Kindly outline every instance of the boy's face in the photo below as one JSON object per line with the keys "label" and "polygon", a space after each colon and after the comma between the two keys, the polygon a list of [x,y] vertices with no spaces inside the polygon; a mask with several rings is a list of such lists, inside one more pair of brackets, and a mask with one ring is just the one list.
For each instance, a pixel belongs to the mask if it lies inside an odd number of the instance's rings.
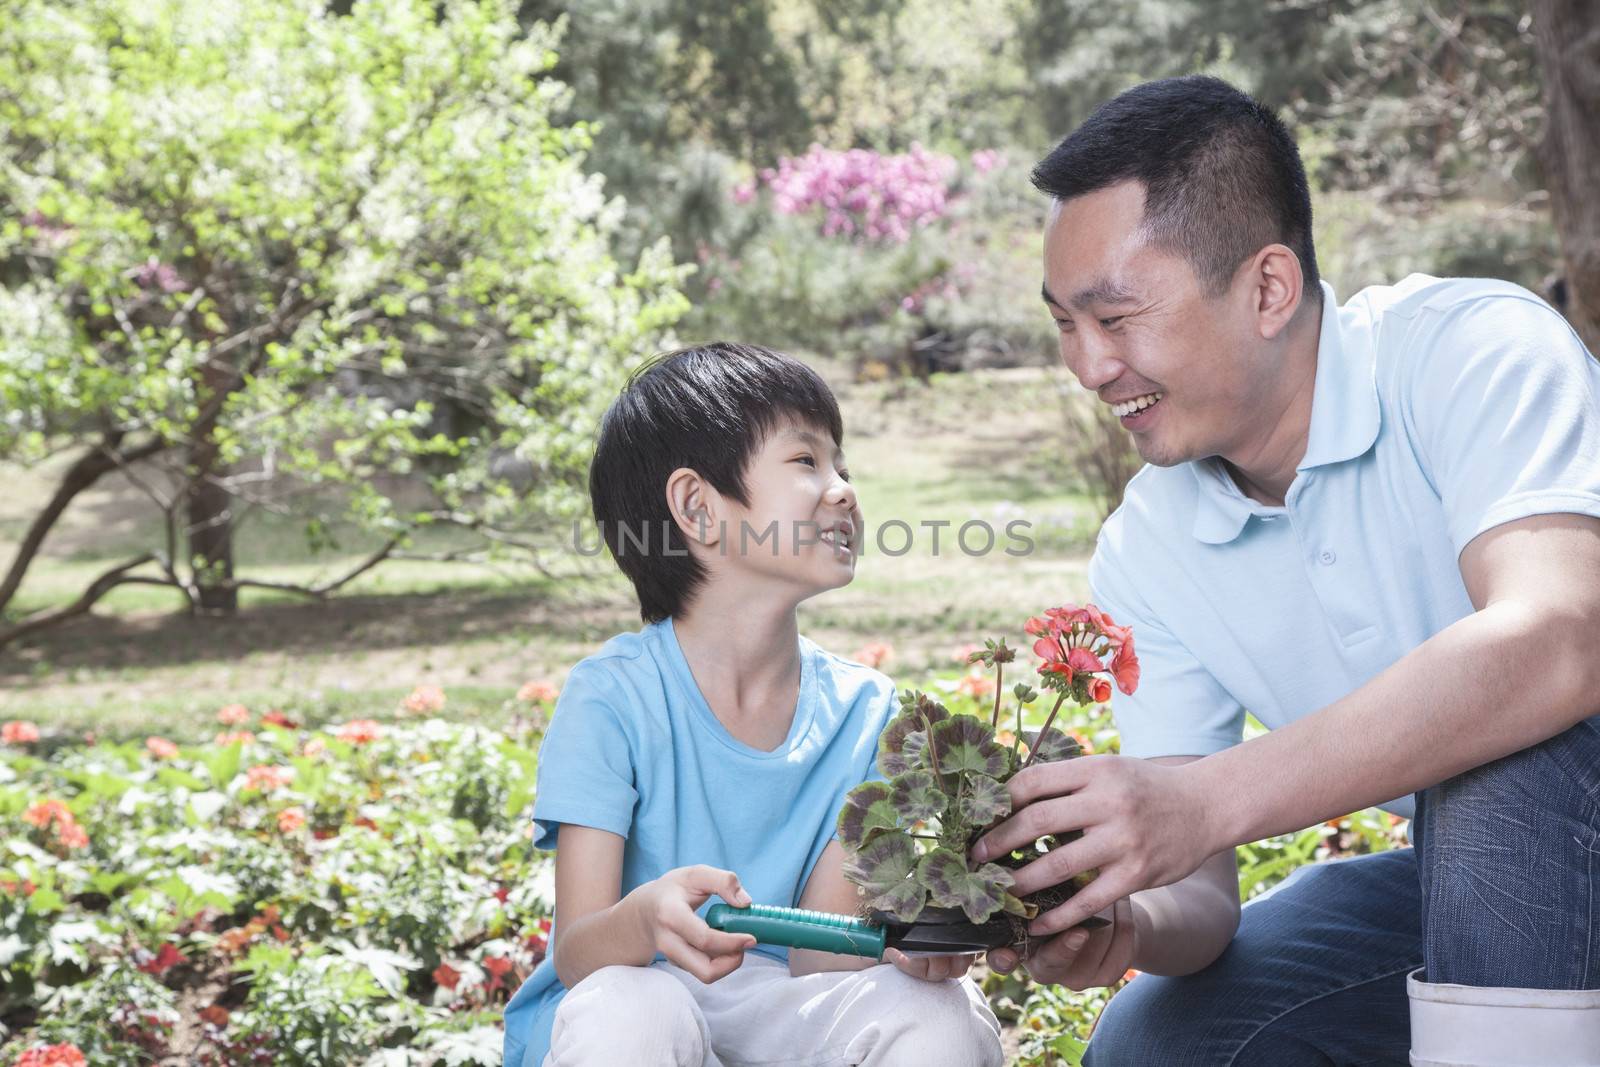
{"label": "boy's face", "polygon": [[847,584],[853,577],[864,522],[855,491],[849,483],[844,456],[826,429],[790,420],[779,425],[750,457],[744,477],[748,509],[725,497],[726,523],[718,553],[738,573],[802,587],[802,597]]}

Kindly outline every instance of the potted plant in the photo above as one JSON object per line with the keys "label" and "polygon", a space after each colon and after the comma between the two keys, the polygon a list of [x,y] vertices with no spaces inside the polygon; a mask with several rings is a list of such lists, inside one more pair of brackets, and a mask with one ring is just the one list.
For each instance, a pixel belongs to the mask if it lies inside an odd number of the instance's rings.
{"label": "potted plant", "polygon": [[[1042,838],[1033,848],[979,864],[968,858],[972,842],[1012,813],[1007,781],[1032,764],[1076,758],[1083,753],[1077,739],[1054,725],[1061,707],[1070,699],[1081,706],[1110,700],[1112,684],[1130,695],[1138,684],[1139,672],[1131,628],[1119,626],[1092,604],[1054,608],[1027,622],[1024,630],[1034,638],[1039,690],[1025,682],[1014,686],[1016,727],[1007,745],[1000,731],[1005,665],[1016,660],[1016,650],[991,639],[968,659],[995,670],[995,699],[990,719],[952,712],[925,693],[907,690],[900,698],[900,709],[880,735],[877,766],[884,778],[861,784],[848,794],[837,824],[847,857],[843,873],[860,889],[867,914],[905,924],[941,915],[981,925],[1002,914],[1012,920],[1013,942],[1026,944],[1028,920],[1064,901],[1095,876],[1094,870],[1021,898],[1011,892],[1014,870],[1079,836],[1080,832]],[[1042,690],[1057,695],[1039,731],[1022,729],[1023,708],[1039,699]]]}

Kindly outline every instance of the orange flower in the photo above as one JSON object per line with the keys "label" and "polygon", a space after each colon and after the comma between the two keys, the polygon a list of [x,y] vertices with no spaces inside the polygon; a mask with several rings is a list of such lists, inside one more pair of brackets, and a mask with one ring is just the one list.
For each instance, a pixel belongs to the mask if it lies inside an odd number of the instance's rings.
{"label": "orange flower", "polygon": [[419,685],[403,700],[402,707],[407,713],[420,714],[437,712],[445,706],[446,698],[443,690],[435,685]]}
{"label": "orange flower", "polygon": [[26,744],[35,742],[40,739],[40,733],[36,725],[29,721],[13,720],[0,725],[0,740],[7,744]]}
{"label": "orange flower", "polygon": [[1090,681],[1089,692],[1091,700],[1097,703],[1105,703],[1111,700],[1112,694],[1112,683],[1103,677],[1095,677]]}
{"label": "orange flower", "polygon": [[175,757],[180,753],[177,745],[169,740],[158,736],[149,736],[145,743],[146,750],[157,759],[170,759]]}
{"label": "orange flower", "polygon": [[258,764],[247,769],[245,788],[263,792],[270,792],[289,784],[293,774],[291,769],[265,764]]}
{"label": "orange flower", "polygon": [[250,716],[247,708],[240,704],[230,704],[221,708],[216,714],[216,719],[220,724],[236,726],[246,724]]}
{"label": "orange flower", "polygon": [[1069,650],[1066,657],[1066,662],[1076,672],[1085,673],[1101,671],[1105,669],[1104,665],[1099,658],[1086,648],[1080,647],[1074,647]]}
{"label": "orange flower", "polygon": [[299,806],[292,806],[279,812],[276,821],[279,832],[283,834],[293,833],[306,824],[306,816],[303,808]]}
{"label": "orange flower", "polygon": [[216,744],[223,747],[237,743],[244,745],[252,744],[255,740],[253,732],[248,731],[224,731],[216,735],[215,740]]}
{"label": "orange flower", "polygon": [[271,709],[262,715],[262,723],[290,730],[296,729],[300,724],[278,709]]}
{"label": "orange flower", "polygon": [[52,821],[74,818],[71,813],[62,802],[52,799],[48,799],[36,803],[24,811],[23,816],[24,820],[41,829],[49,826]]}
{"label": "orange flower", "polygon": [[71,811],[61,801],[50,799],[36,803],[23,812],[24,820],[41,829],[54,825],[57,840],[65,847],[71,849],[88,847],[89,841],[87,834],[78,823]]}
{"label": "orange flower", "polygon": [[1133,637],[1130,630],[1124,643],[1119,647],[1111,665],[1111,671],[1118,689],[1129,695],[1135,692],[1140,679],[1140,668],[1134,649]]}
{"label": "orange flower", "polygon": [[864,665],[873,668],[878,668],[894,655],[893,645],[886,641],[872,641],[860,647],[851,658]]}
{"label": "orange flower", "polygon": [[447,964],[442,963],[432,971],[432,976],[437,985],[447,989],[454,990],[462,976],[460,972]]}
{"label": "orange flower", "polygon": [[527,702],[554,702],[559,694],[559,688],[553,683],[547,680],[532,680],[524,683],[516,693],[516,700]]}
{"label": "orange flower", "polygon": [[55,1045],[37,1046],[22,1053],[15,1063],[14,1067],[86,1067],[87,1062],[83,1053],[72,1043],[61,1043]]}
{"label": "orange flower", "polygon": [[370,719],[351,720],[339,728],[336,735],[339,740],[356,744],[365,744],[376,740],[382,736],[382,729],[379,723]]}

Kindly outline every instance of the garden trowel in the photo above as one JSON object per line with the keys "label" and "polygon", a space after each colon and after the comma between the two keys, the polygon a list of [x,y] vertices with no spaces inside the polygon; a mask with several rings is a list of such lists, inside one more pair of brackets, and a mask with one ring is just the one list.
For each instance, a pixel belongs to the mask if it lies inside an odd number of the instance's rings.
{"label": "garden trowel", "polygon": [[[897,922],[877,912],[872,919],[800,909],[758,904],[742,909],[718,902],[709,908],[704,920],[715,929],[750,934],[762,943],[880,959],[890,947],[911,956],[979,953],[1011,944],[1015,936],[1013,924],[1002,914],[978,925],[967,920],[959,908],[926,908],[915,923]],[[1079,925],[1091,929],[1105,925],[1106,920],[1094,915]]]}

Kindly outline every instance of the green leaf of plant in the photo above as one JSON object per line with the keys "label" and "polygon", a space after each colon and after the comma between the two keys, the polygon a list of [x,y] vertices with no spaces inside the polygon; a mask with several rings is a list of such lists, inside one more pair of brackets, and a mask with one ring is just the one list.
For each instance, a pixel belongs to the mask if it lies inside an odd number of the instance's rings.
{"label": "green leaf of plant", "polygon": [[1030,730],[1023,732],[1022,737],[1030,752],[1037,751],[1033,758],[1035,763],[1058,761],[1082,755],[1082,749],[1077,740],[1056,727],[1052,726],[1041,742],[1037,742],[1038,732]]}
{"label": "green leaf of plant", "polygon": [[848,794],[838,816],[837,824],[840,841],[848,848],[859,849],[870,841],[875,835],[899,828],[899,818],[895,804],[891,800],[891,787],[887,782],[873,781],[856,786]]}
{"label": "green leaf of plant", "polygon": [[917,879],[929,889],[931,903],[943,907],[960,907],[971,922],[982,923],[1003,908],[1006,891],[1015,881],[1011,871],[992,863],[985,863],[973,871],[969,871],[963,858],[951,849],[936,848],[924,856],[917,869]]}
{"label": "green leaf of plant", "polygon": [[968,773],[985,775],[997,779],[1004,775],[1008,766],[1005,751],[994,739],[990,725],[973,716],[959,715],[935,725],[933,731],[933,741],[939,769],[942,774]]}
{"label": "green leaf of plant", "polygon": [[1053,1052],[1063,1060],[1065,1067],[1081,1067],[1083,1057],[1088,1045],[1071,1034],[1063,1033],[1054,1038],[1050,1046]]}
{"label": "green leaf of plant", "polygon": [[907,878],[887,892],[880,894],[870,902],[870,907],[883,912],[899,922],[914,922],[921,914],[927,903],[927,890],[915,879]]}
{"label": "green leaf of plant", "polygon": [[916,753],[926,742],[926,721],[936,723],[950,719],[950,715],[943,705],[924,699],[906,705],[888,724],[880,736],[878,762],[879,770],[887,777],[891,778],[917,766]]}
{"label": "green leaf of plant", "polygon": [[220,789],[225,787],[237,774],[242,758],[242,742],[233,742],[214,752],[208,753],[203,758],[214,786]]}
{"label": "green leaf of plant", "polygon": [[903,833],[890,832],[879,835],[863,847],[847,854],[842,869],[847,880],[876,896],[889,892],[910,876],[918,863],[914,839]]}
{"label": "green leaf of plant", "polygon": [[968,776],[963,786],[960,801],[960,811],[965,818],[977,827],[985,826],[1010,813],[1012,808],[1010,794],[1003,783],[986,775],[977,774]]}
{"label": "green leaf of plant", "polygon": [[906,825],[935,818],[944,813],[948,800],[931,771],[917,769],[908,771],[897,776],[892,780],[890,802],[898,814],[902,824]]}

